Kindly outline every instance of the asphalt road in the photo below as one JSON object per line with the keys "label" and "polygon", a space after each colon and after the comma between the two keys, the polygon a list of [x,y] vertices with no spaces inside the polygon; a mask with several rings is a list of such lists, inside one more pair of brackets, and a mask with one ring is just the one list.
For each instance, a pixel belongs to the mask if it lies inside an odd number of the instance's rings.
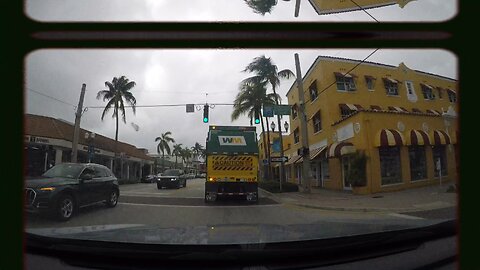
{"label": "asphalt road", "polygon": [[155,184],[141,183],[121,186],[119,204],[114,208],[107,208],[101,203],[80,209],[79,213],[67,222],[59,222],[44,217],[31,214],[27,215],[26,228],[50,228],[121,224],[134,224],[157,225],[166,228],[188,226],[208,226],[212,224],[267,224],[284,225],[307,224],[326,221],[339,221],[343,223],[369,223],[376,224],[397,223],[402,221],[411,222],[417,220],[442,218],[451,216],[455,209],[438,211],[430,213],[394,213],[330,211],[317,209],[313,209],[277,203],[265,193],[260,191],[259,204],[250,203],[239,198],[231,200],[220,200],[214,203],[205,203],[203,199],[204,193],[204,179],[192,179],[187,181],[187,187],[178,189],[166,189],[158,190]]}

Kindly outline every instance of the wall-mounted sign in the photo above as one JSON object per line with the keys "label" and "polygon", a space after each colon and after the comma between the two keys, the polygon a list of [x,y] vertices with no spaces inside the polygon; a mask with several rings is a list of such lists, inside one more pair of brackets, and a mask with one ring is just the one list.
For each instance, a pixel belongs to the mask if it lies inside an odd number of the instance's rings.
{"label": "wall-mounted sign", "polygon": [[397,127],[400,132],[404,132],[405,130],[405,124],[403,122],[399,121],[397,124]]}
{"label": "wall-mounted sign", "polygon": [[337,140],[340,142],[348,139],[354,137],[354,132],[353,123],[351,123],[339,128],[338,128],[336,132],[337,136]]}

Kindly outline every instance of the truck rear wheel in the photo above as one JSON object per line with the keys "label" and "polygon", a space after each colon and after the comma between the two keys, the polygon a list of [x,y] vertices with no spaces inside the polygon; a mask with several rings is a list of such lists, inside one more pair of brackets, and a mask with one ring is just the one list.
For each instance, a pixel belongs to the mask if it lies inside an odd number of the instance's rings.
{"label": "truck rear wheel", "polygon": [[209,202],[213,202],[217,200],[217,194],[215,193],[208,192],[210,193],[205,193],[205,197],[204,201],[208,203]]}

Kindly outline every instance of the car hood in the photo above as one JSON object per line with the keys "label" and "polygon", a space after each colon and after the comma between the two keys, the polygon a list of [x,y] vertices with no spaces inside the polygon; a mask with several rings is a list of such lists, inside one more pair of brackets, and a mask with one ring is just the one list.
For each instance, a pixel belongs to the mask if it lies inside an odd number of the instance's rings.
{"label": "car hood", "polygon": [[26,229],[27,233],[44,236],[59,238],[116,242],[122,242],[148,244],[204,245],[273,243],[310,240],[329,239],[333,238],[381,232],[395,231],[432,225],[441,222],[438,220],[407,220],[400,222],[379,221],[366,223],[357,221],[347,222],[339,222],[325,221],[308,224],[282,225],[268,224],[242,224],[191,226],[167,228],[153,225],[129,224],[73,227],[59,228]]}
{"label": "car hood", "polygon": [[76,183],[75,179],[68,178],[56,177],[49,178],[43,177],[44,178],[39,178],[27,179],[25,182],[25,187],[28,188],[37,188],[51,186],[56,186]]}
{"label": "car hood", "polygon": [[157,177],[160,179],[168,179],[175,178],[179,178],[179,176],[168,176],[165,175]]}

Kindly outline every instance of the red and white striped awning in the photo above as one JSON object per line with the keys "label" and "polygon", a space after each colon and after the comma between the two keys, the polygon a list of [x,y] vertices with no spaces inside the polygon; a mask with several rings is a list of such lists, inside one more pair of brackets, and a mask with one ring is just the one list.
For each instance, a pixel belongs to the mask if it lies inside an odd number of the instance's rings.
{"label": "red and white striped awning", "polygon": [[[322,156],[321,154],[327,152],[325,151],[327,147],[328,146],[322,146],[322,147],[315,149],[311,151],[310,152],[310,160],[312,160],[318,157],[321,158]],[[325,153],[323,156],[324,157],[325,157]]]}
{"label": "red and white striped awning", "polygon": [[399,83],[397,80],[386,77],[384,77],[383,80],[388,82],[395,83],[395,84]]}
{"label": "red and white striped awning", "polygon": [[393,129],[381,129],[377,134],[374,144],[377,147],[399,146],[401,146],[405,145],[405,141],[402,134],[397,130]]}
{"label": "red and white striped awning", "polygon": [[435,110],[427,109],[426,112],[432,114],[437,115],[441,115],[441,113],[439,111]]}
{"label": "red and white striped awning", "polygon": [[422,85],[433,90],[433,87],[429,85],[424,83],[419,83]]}
{"label": "red and white striped awning", "polygon": [[337,77],[345,77],[350,78],[357,77],[353,74],[340,72],[334,72],[334,75]]}
{"label": "red and white striped awning", "polygon": [[327,153],[327,157],[331,158],[340,157],[344,155],[351,154],[356,152],[356,148],[355,147],[352,143],[348,142],[338,142],[331,144],[328,148]]}
{"label": "red and white striped awning", "polygon": [[394,106],[389,106],[389,110],[399,112],[409,112],[408,110],[402,107]]}
{"label": "red and white striped awning", "polygon": [[446,90],[455,94],[456,94],[456,91],[452,89],[448,88]]}
{"label": "red and white striped awning", "polygon": [[285,164],[286,165],[290,165],[294,163],[299,159],[302,157],[300,156],[296,155],[298,156],[294,156],[288,160]]}
{"label": "red and white striped awning", "polygon": [[340,104],[339,103],[340,107],[351,110],[352,111],[360,111],[365,109],[360,105],[358,104],[342,104],[344,103]]}
{"label": "red and white striped awning", "polygon": [[441,130],[434,130],[433,133],[433,144],[436,145],[444,145],[453,143],[451,138],[445,131]]}
{"label": "red and white striped awning", "polygon": [[427,133],[421,130],[411,130],[409,135],[408,138],[407,145],[430,145],[430,141],[429,137]]}

